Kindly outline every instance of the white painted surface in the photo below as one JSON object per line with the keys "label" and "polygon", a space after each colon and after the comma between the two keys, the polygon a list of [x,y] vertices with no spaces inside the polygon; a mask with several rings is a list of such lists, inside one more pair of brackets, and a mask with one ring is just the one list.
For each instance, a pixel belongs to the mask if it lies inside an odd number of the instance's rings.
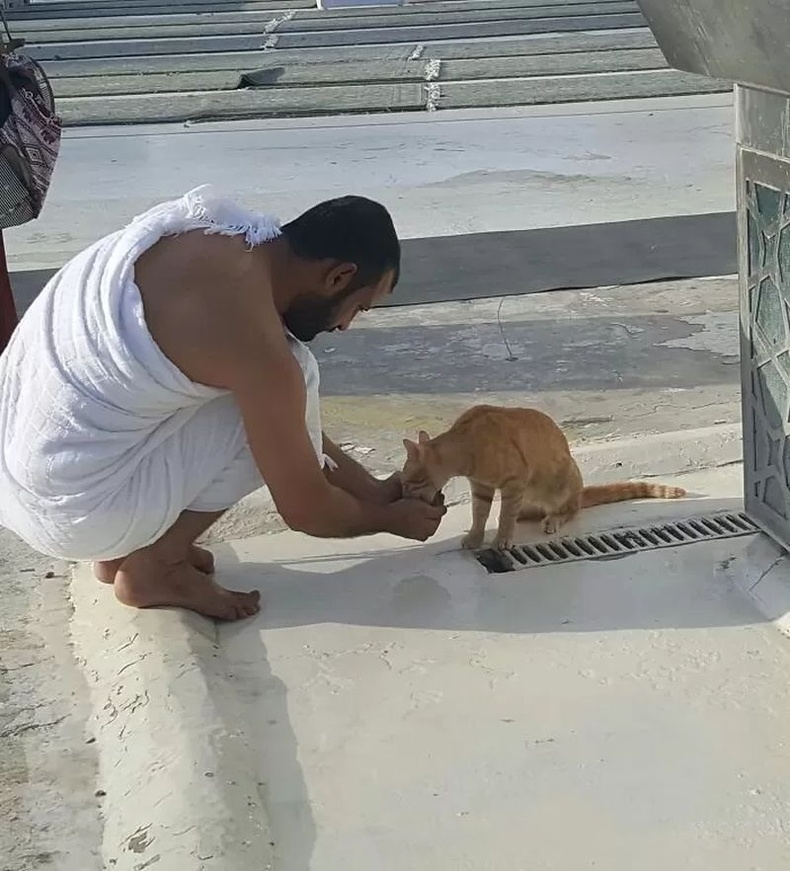
{"label": "white painted surface", "polygon": [[259,871],[271,871],[268,827],[257,784],[249,769],[250,750],[238,728],[236,696],[218,647],[214,622],[189,612],[154,609],[144,611],[123,607],[114,598],[112,588],[96,582],[89,563],[75,567],[70,591],[74,612],[71,625],[74,652],[83,668],[94,709],[87,728],[97,745],[103,806],[102,868],[118,871],[139,871],[155,865],[158,871]]}
{"label": "white painted surface", "polygon": [[[290,534],[248,540],[219,551],[223,579],[237,586],[261,586],[267,606],[258,621],[220,628],[220,638],[246,711],[244,724],[265,791],[277,867],[280,871],[458,870],[493,871],[627,871],[785,869],[790,839],[784,820],[790,796],[790,759],[785,748],[790,696],[786,679],[787,641],[761,618],[727,579],[720,565],[744,547],[749,538],[649,553],[617,561],[584,563],[490,577],[450,540],[467,522],[468,506],[454,509],[435,544],[407,548],[384,536],[357,543],[321,542]],[[682,478],[694,495],[686,502],[663,505],[663,514],[675,517],[739,504],[740,471],[731,468]],[[586,514],[583,525],[587,530],[620,522],[621,507]]]}
{"label": "white painted surface", "polygon": [[275,212],[287,219],[323,198],[356,192],[382,200],[392,211],[403,238],[546,227],[733,210],[734,196],[731,94],[711,97],[662,99],[513,110],[446,112],[440,114],[182,126],[87,129],[67,132],[42,218],[6,234],[11,269],[47,268],[61,265],[68,257],[153,204],[208,181],[252,206]]}

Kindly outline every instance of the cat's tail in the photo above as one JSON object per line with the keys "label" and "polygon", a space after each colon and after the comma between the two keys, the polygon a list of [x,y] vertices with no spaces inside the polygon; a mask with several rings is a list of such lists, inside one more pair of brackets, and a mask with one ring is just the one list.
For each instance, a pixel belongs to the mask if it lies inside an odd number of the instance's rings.
{"label": "cat's tail", "polygon": [[641,481],[634,482],[622,482],[584,487],[582,494],[581,507],[586,508],[599,505],[645,498],[668,499],[682,498],[687,494],[683,488]]}

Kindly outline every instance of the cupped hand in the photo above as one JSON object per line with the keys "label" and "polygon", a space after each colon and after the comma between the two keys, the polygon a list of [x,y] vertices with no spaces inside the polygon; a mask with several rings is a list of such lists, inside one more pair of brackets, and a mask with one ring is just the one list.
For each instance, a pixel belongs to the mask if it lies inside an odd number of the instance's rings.
{"label": "cupped hand", "polygon": [[372,500],[378,504],[389,504],[397,501],[402,498],[402,486],[400,472],[394,472],[388,478],[376,481],[372,494]]}
{"label": "cupped hand", "polygon": [[428,504],[420,499],[405,498],[392,503],[388,509],[389,520],[388,525],[388,531],[403,538],[420,541],[425,541],[435,534],[447,510],[443,504]]}

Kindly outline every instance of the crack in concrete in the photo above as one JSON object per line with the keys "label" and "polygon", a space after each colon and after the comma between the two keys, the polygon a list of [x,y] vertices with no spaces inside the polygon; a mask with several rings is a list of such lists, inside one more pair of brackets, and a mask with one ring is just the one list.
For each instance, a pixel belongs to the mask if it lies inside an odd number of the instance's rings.
{"label": "crack in concrete", "polygon": [[43,723],[28,723],[17,726],[10,727],[0,732],[0,739],[5,739],[11,737],[16,737],[29,732],[56,726],[65,720],[66,716],[62,716],[51,721]]}
{"label": "crack in concrete", "polygon": [[749,592],[752,592],[775,567],[786,558],[787,554],[782,553],[775,559],[769,565],[760,575],[751,587],[749,587]]}

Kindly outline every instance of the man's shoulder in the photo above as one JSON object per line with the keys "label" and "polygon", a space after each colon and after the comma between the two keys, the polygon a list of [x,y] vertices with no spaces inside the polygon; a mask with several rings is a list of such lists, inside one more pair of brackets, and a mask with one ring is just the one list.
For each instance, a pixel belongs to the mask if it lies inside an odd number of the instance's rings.
{"label": "man's shoulder", "polygon": [[274,351],[285,342],[284,331],[273,301],[265,258],[253,257],[243,238],[197,231],[163,239],[138,260],[136,267],[137,282],[143,300],[149,329],[166,354],[170,353],[193,379],[216,386],[225,386],[213,378],[212,365],[222,366],[221,360],[243,359]]}
{"label": "man's shoulder", "polygon": [[255,306],[272,296],[265,257],[254,256],[243,237],[224,234],[209,234],[201,229],[161,239],[138,259],[135,269],[137,281],[144,295],[156,296],[160,300],[168,299],[177,305],[183,296],[195,301],[199,298],[210,299],[215,298],[231,308]]}
{"label": "man's shoulder", "polygon": [[202,229],[196,229],[175,235],[163,237],[144,256],[169,261],[179,266],[185,271],[191,271],[196,267],[209,272],[233,273],[240,270],[250,250],[243,236],[217,233],[209,233]]}

